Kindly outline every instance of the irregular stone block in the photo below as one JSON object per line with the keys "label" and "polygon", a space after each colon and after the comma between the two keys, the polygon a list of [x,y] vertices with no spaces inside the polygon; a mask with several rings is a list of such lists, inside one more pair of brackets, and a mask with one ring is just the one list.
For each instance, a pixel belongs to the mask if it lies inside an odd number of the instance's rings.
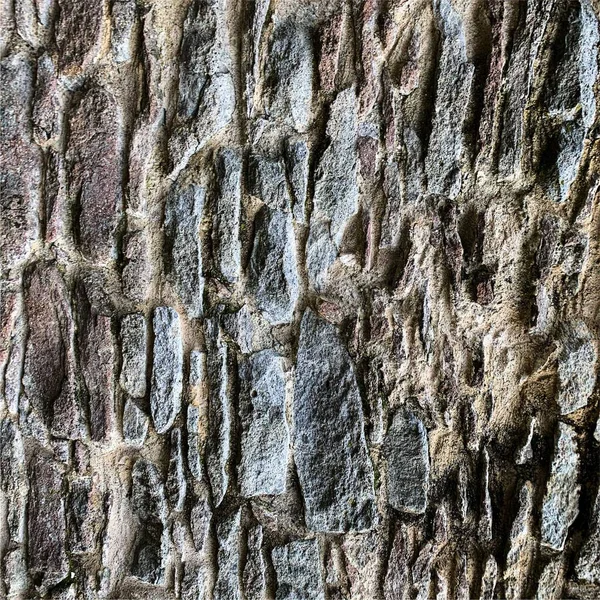
{"label": "irregular stone block", "polygon": [[340,93],[331,106],[326,133],[331,142],[323,154],[317,169],[314,197],[314,210],[311,219],[310,235],[307,244],[307,268],[311,282],[317,289],[321,289],[326,277],[326,271],[335,259],[341,243],[345,227],[349,219],[358,209],[358,195],[356,138],[357,134],[356,95],[354,89],[351,88]]}
{"label": "irregular stone block", "polygon": [[116,257],[115,234],[121,216],[123,200],[122,179],[122,160],[121,135],[116,101],[110,93],[99,87],[90,87],[78,98],[70,115],[66,158],[67,162],[69,195],[76,204],[78,217],[74,225],[74,238],[84,256],[94,262],[104,263]]}
{"label": "irregular stone block", "polygon": [[192,388],[201,385],[205,378],[205,353],[197,350],[192,350],[190,353],[190,363],[189,384]]}
{"label": "irregular stone block", "polygon": [[562,338],[562,347],[560,352],[558,365],[559,387],[558,403],[562,414],[568,414],[586,406],[595,386],[597,354],[596,348],[587,327],[582,323],[576,323],[565,328]]}
{"label": "irregular stone block", "polygon": [[460,17],[449,0],[440,0],[436,5],[439,23],[443,37],[439,61],[437,89],[432,127],[425,163],[428,191],[453,197],[457,195],[461,187],[460,161],[464,143],[462,131],[464,121],[469,105],[470,90],[474,74],[474,66],[467,61],[464,27]]}
{"label": "irregular stone block", "polygon": [[114,428],[115,416],[114,394],[115,364],[115,354],[111,330],[111,318],[99,313],[92,305],[87,295],[84,284],[80,283],[78,287],[78,309],[77,348],[88,404],[90,435],[92,440],[99,441],[107,439]]}
{"label": "irregular stone block", "polygon": [[166,556],[168,542],[168,536],[164,526],[167,516],[167,506],[163,481],[156,467],[146,459],[138,459],[133,467],[132,476],[132,485],[131,506],[140,523],[132,567],[132,575],[146,582],[159,585],[164,582]]}
{"label": "irregular stone block", "polygon": [[64,481],[62,467],[46,455],[39,452],[31,459],[29,466],[29,481],[30,485],[27,523],[28,539],[27,550],[29,570],[41,591],[46,590],[66,578],[69,572],[69,567],[65,548],[66,538],[64,495],[63,485]]}
{"label": "irregular stone block", "polygon": [[9,539],[17,543],[23,543],[25,536],[25,515],[27,499],[27,487],[26,460],[22,436],[18,428],[10,418],[5,418],[0,424],[0,488],[5,496],[7,504],[6,522]]}
{"label": "irregular stone block", "polygon": [[147,231],[143,229],[136,231],[132,231],[126,234],[123,239],[123,251],[125,262],[122,273],[122,281],[125,295],[129,298],[137,302],[142,302],[146,299],[151,281],[153,272],[153,266],[149,256],[148,237]]}
{"label": "irregular stone block", "polygon": [[201,454],[199,430],[200,422],[200,410],[195,406],[189,404],[187,411],[187,420],[186,424],[187,428],[188,460],[188,464],[190,471],[195,478],[199,481],[203,481],[203,463]]}
{"label": "irregular stone block", "polygon": [[166,432],[172,425],[181,407],[181,401],[183,378],[183,350],[179,320],[179,316],[175,310],[169,307],[156,307],[153,320],[154,336],[153,362],[150,401],[152,418],[156,431],[161,434]]}
{"label": "irregular stone block", "polygon": [[576,570],[577,578],[595,584],[600,584],[600,489],[597,493],[589,529],[588,537],[581,548],[576,565]]}
{"label": "irregular stone block", "polygon": [[319,546],[316,539],[294,541],[284,546],[273,548],[272,557],[277,579],[277,585],[276,600],[292,600],[299,598],[306,600],[325,600],[325,594],[320,569]]}
{"label": "irregular stone block", "polygon": [[70,72],[85,66],[93,59],[99,50],[100,35],[103,13],[103,6],[99,3],[88,3],[84,0],[59,0],[58,18],[55,28],[56,41],[60,58],[59,64],[62,70]]}
{"label": "irregular stone block", "polygon": [[291,209],[291,200],[288,192],[286,175],[284,166],[281,160],[274,160],[263,156],[257,155],[250,158],[248,170],[248,187],[249,193],[261,199],[270,209],[282,211]]}
{"label": "irregular stone block", "polygon": [[104,526],[103,498],[92,478],[87,476],[72,479],[69,483],[69,492],[67,506],[67,518],[69,551],[76,553],[87,553],[96,551],[99,536]]}
{"label": "irregular stone block", "polygon": [[290,17],[275,24],[269,44],[269,50],[265,72],[265,80],[270,89],[266,106],[267,115],[292,126],[299,132],[305,132],[311,122],[314,73],[314,61],[311,32],[306,26],[295,21]]}
{"label": "irregular stone block", "polygon": [[118,0],[113,3],[111,14],[112,18],[111,39],[111,45],[115,61],[118,63],[125,63],[131,61],[135,54],[136,46],[136,39],[139,32],[139,19],[135,0]]}
{"label": "irregular stone block", "polygon": [[209,503],[205,500],[201,500],[195,504],[190,513],[190,524],[194,545],[197,551],[200,552],[204,549],[207,543],[210,530],[210,525],[212,514]]}
{"label": "irregular stone block", "polygon": [[241,245],[240,236],[242,157],[236,150],[226,149],[219,153],[216,160],[216,172],[218,188],[213,219],[212,242],[216,265],[225,280],[229,282],[236,282],[240,276],[241,266]]}
{"label": "irregular stone block", "polygon": [[231,429],[230,382],[228,362],[229,353],[227,345],[222,339],[217,320],[209,320],[207,324],[206,334],[207,348],[207,376],[209,388],[209,411],[207,453],[207,462],[208,474],[213,496],[214,505],[219,506],[227,490],[229,479],[229,462],[231,451]]}
{"label": "irregular stone block", "polygon": [[147,346],[147,330],[145,317],[141,314],[130,314],[124,316],[121,321],[121,341],[122,361],[120,377],[120,383],[125,392],[133,397],[140,398],[144,397],[146,393]]}
{"label": "irregular stone block", "polygon": [[149,419],[145,413],[139,408],[134,400],[128,398],[125,403],[123,414],[123,436],[125,441],[130,444],[136,446],[142,446],[146,438],[149,424]]}
{"label": "irregular stone block", "polygon": [[541,512],[541,543],[559,551],[563,550],[569,528],[577,516],[580,490],[581,488],[578,482],[580,463],[576,439],[576,433],[572,427],[563,423],[559,423],[559,433],[555,448],[550,477],[548,481]]}
{"label": "irregular stone block", "polygon": [[238,472],[238,479],[242,495],[246,497],[280,494],[285,491],[289,446],[289,431],[285,415],[286,385],[282,358],[269,349],[253,355],[246,361],[240,365],[240,379],[242,387],[240,395],[240,413],[242,425],[241,446],[241,461]]}
{"label": "irregular stone block", "polygon": [[34,127],[34,135],[37,143],[41,145],[57,141],[60,134],[61,104],[55,64],[51,57],[46,53],[38,58],[36,78],[36,86],[32,116]]}
{"label": "irregular stone block", "polygon": [[395,415],[384,444],[384,451],[388,465],[388,503],[397,510],[420,514],[424,512],[427,504],[427,497],[429,474],[429,456],[427,432],[422,422],[413,415],[404,411],[400,411]]}
{"label": "irregular stone block", "polygon": [[217,535],[218,547],[217,560],[218,572],[213,594],[213,600],[238,600],[242,599],[240,587],[240,524],[241,510],[240,509],[217,525]]}
{"label": "irregular stone block", "polygon": [[15,549],[7,552],[3,558],[3,570],[4,580],[6,584],[6,591],[9,598],[16,597],[22,597],[26,594],[29,584],[24,547],[18,547]]}
{"label": "irregular stone block", "polygon": [[0,142],[4,150],[0,155],[0,178],[2,221],[2,236],[0,236],[0,252],[2,269],[6,269],[27,257],[34,241],[39,234],[38,206],[41,199],[42,169],[41,155],[39,149],[31,140],[30,117],[34,83],[34,72],[32,63],[25,53],[15,53],[2,59],[0,63],[0,84],[3,90],[3,112],[0,124]]}
{"label": "irregular stone block", "polygon": [[304,314],[301,324],[296,370],[296,377],[293,406],[294,429],[293,440],[294,456],[305,504],[307,526],[314,531],[345,532],[351,530],[367,530],[372,527],[375,517],[374,475],[366,444],[361,400],[351,359],[334,326],[318,318],[309,308]]}
{"label": "irregular stone block", "polygon": [[187,484],[184,461],[184,454],[182,444],[182,436],[180,427],[171,431],[171,435],[170,446],[171,444],[169,466],[166,484],[166,491],[171,511],[174,512],[180,512],[184,509],[186,498],[187,488]]}
{"label": "irregular stone block", "polygon": [[307,144],[304,140],[286,145],[286,150],[285,157],[289,180],[292,192],[292,212],[295,220],[299,223],[305,223],[305,214],[308,188],[309,166],[309,162],[310,156]]}
{"label": "irregular stone block", "polygon": [[198,319],[202,314],[202,306],[204,283],[204,279],[202,275],[202,262],[200,240],[200,225],[205,197],[205,189],[194,184],[181,190],[177,184],[167,198],[164,222],[167,254],[166,259],[167,265],[166,269],[172,279],[173,286],[189,317]]}
{"label": "irregular stone block", "polygon": [[247,600],[264,600],[266,589],[266,581],[265,572],[266,568],[262,549],[263,531],[262,526],[258,525],[248,531],[246,561],[242,577],[244,594]]}
{"label": "irregular stone block", "polygon": [[263,207],[256,216],[254,242],[249,266],[248,281],[248,290],[255,298],[256,304],[271,324],[276,325],[291,321],[300,290],[300,285],[296,262],[296,246],[291,214],[287,212],[278,211]]}

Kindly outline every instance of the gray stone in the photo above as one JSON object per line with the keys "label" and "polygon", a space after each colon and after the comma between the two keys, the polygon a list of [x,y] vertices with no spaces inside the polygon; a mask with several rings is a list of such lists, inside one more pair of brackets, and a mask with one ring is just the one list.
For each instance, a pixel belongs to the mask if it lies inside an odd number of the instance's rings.
{"label": "gray stone", "polygon": [[591,520],[589,526],[587,538],[580,550],[578,559],[576,563],[576,570],[577,578],[591,583],[600,584],[600,489],[597,493]]}
{"label": "gray stone", "polygon": [[240,413],[242,426],[241,443],[241,460],[238,472],[238,479],[242,495],[246,497],[280,494],[285,491],[287,469],[289,450],[289,430],[285,416],[286,384],[283,366],[283,358],[269,349],[253,355],[240,365],[240,379],[242,387],[240,394]]}
{"label": "gray stone", "polygon": [[255,297],[256,304],[270,323],[276,325],[291,321],[300,290],[300,284],[296,262],[296,247],[291,213],[272,210],[264,206],[255,217],[255,229],[254,242],[249,267],[247,290]]}
{"label": "gray stone", "polygon": [[24,547],[18,547],[8,551],[3,558],[3,573],[6,584],[6,591],[9,598],[16,598],[25,597],[29,583],[25,553]]}
{"label": "gray stone", "polygon": [[187,431],[188,457],[188,464],[190,471],[195,478],[200,482],[203,478],[203,464],[201,455],[199,431],[200,421],[200,411],[195,405],[189,405],[187,411],[187,419],[186,423]]}
{"label": "gray stone", "polygon": [[210,530],[210,525],[212,514],[209,503],[205,500],[200,500],[193,507],[190,514],[190,523],[194,546],[198,552],[202,552],[207,543]]}
{"label": "gray stone", "polygon": [[269,52],[265,72],[265,80],[270,87],[266,104],[267,115],[292,126],[299,132],[306,131],[312,119],[312,109],[314,70],[314,61],[310,30],[304,25],[296,22],[290,17],[275,24],[269,43]]}
{"label": "gray stone", "polygon": [[562,414],[568,414],[586,406],[595,386],[596,376],[597,351],[589,331],[584,323],[576,323],[564,328],[562,343],[558,364],[559,388],[558,402]]}
{"label": "gray stone", "polygon": [[246,600],[264,600],[266,590],[265,563],[263,555],[262,543],[263,537],[263,530],[261,525],[257,525],[248,531],[246,561],[242,578],[243,584],[243,588]]}
{"label": "gray stone", "polygon": [[25,522],[27,498],[27,480],[25,452],[22,435],[13,421],[9,418],[4,418],[0,424],[0,489],[3,493],[7,501],[6,525],[9,540],[21,544],[25,538]]}
{"label": "gray stone", "polygon": [[182,435],[180,427],[171,431],[170,448],[170,458],[167,478],[166,483],[166,490],[171,512],[180,512],[184,509],[185,505],[187,489],[187,484],[184,461],[184,453],[182,445]]}
{"label": "gray stone", "polygon": [[179,318],[176,311],[168,307],[156,307],[153,322],[154,334],[154,343],[152,376],[150,402],[152,417],[156,431],[162,434],[169,430],[181,408],[183,357],[183,352]]}
{"label": "gray stone", "polygon": [[285,158],[288,171],[288,176],[292,193],[293,205],[292,211],[294,218],[298,223],[305,223],[305,214],[308,188],[309,166],[309,162],[310,156],[307,144],[304,140],[286,145],[286,151]]}
{"label": "gray stone", "polygon": [[102,5],[95,3],[90,4],[82,0],[60,0],[60,8],[55,29],[56,42],[60,59],[59,63],[62,70],[71,73],[87,65],[96,55],[99,50],[99,43],[103,12]]}
{"label": "gray stone", "polygon": [[121,321],[121,337],[122,363],[120,377],[120,384],[124,391],[132,397],[143,398],[146,394],[147,347],[147,330],[145,317],[141,314],[130,314],[124,316]]}
{"label": "gray stone", "polygon": [[302,319],[297,360],[293,408],[294,428],[293,440],[294,456],[305,504],[307,526],[314,531],[342,532],[352,530],[367,530],[372,527],[375,517],[374,475],[366,444],[361,399],[351,359],[334,326],[319,318],[308,308]]}
{"label": "gray stone", "polygon": [[215,209],[213,217],[213,231],[212,244],[216,265],[224,279],[229,282],[234,282],[239,279],[241,268],[241,242],[240,237],[242,157],[236,150],[226,149],[219,153],[216,160],[216,171],[218,187],[218,192],[215,202]]}
{"label": "gray stone", "polygon": [[122,273],[122,279],[125,296],[137,302],[143,302],[147,297],[153,273],[153,266],[149,254],[149,243],[147,231],[144,229],[131,231],[124,236],[123,241],[123,251],[125,262]]}
{"label": "gray stone", "polygon": [[67,520],[69,551],[75,553],[93,553],[97,548],[100,533],[104,527],[103,500],[102,495],[98,489],[97,484],[93,482],[92,477],[86,476],[72,479],[69,484]]}
{"label": "gray stone", "polygon": [[356,138],[357,134],[356,95],[354,89],[350,88],[340,93],[331,106],[330,114],[327,126],[327,133],[330,143],[322,156],[317,169],[314,197],[314,206],[307,249],[307,268],[311,282],[318,290],[325,281],[327,269],[333,262],[341,244],[346,224],[351,216],[358,211],[358,195]]}
{"label": "gray stone", "polygon": [[38,144],[42,145],[56,141],[60,135],[61,116],[60,95],[55,64],[51,57],[46,53],[38,58],[36,78],[36,86],[32,116],[34,127],[34,136]]}
{"label": "gray stone", "polygon": [[192,350],[190,353],[190,362],[189,385],[192,387],[196,387],[202,384],[205,379],[205,353],[197,350]]}
{"label": "gray stone", "polygon": [[207,462],[208,474],[213,496],[214,505],[219,506],[227,490],[229,479],[229,462],[231,451],[231,430],[230,381],[228,361],[229,353],[227,345],[222,338],[217,320],[207,321],[207,370],[209,390],[209,411],[207,453]]}
{"label": "gray stone", "polygon": [[167,271],[171,278],[173,287],[190,318],[199,318],[202,314],[202,306],[204,283],[204,279],[202,275],[202,263],[200,239],[200,223],[205,200],[205,188],[195,185],[191,185],[182,189],[176,184],[167,198],[164,223],[165,231]]}
{"label": "gray stone", "polygon": [[217,562],[218,572],[213,594],[213,600],[241,600],[240,569],[240,524],[241,512],[239,508],[234,514],[221,521],[217,527],[217,537],[218,545]]}
{"label": "gray stone", "polygon": [[27,530],[28,534],[27,545],[28,565],[31,576],[39,581],[38,586],[42,591],[46,590],[66,578],[69,572],[66,551],[66,535],[64,493],[64,472],[61,465],[39,451],[32,459],[29,465],[29,482],[30,486],[27,519]]}
{"label": "gray stone", "polygon": [[125,441],[129,444],[136,446],[142,446],[146,438],[149,425],[149,418],[133,399],[128,398],[125,403],[123,414],[123,436]]}
{"label": "gray stone", "polygon": [[320,566],[319,545],[316,539],[294,541],[284,546],[273,548],[272,557],[277,579],[277,585],[276,600],[325,600],[325,595]]}
{"label": "gray stone", "polygon": [[144,581],[157,585],[162,584],[164,580],[167,543],[167,532],[165,528],[165,523],[167,516],[167,506],[163,481],[155,465],[144,459],[138,459],[133,467],[132,478],[131,507],[139,522],[131,574]]}
{"label": "gray stone", "polygon": [[291,199],[288,190],[287,180],[284,165],[281,159],[277,160],[271,159],[263,156],[257,155],[251,157],[249,163],[248,189],[249,193],[259,198],[270,208],[274,210],[285,211],[291,209]]}
{"label": "gray stone", "polygon": [[575,429],[568,425],[559,422],[559,433],[555,448],[550,477],[548,481],[541,513],[541,543],[560,552],[564,547],[569,528],[575,519],[578,513],[579,496],[581,487],[578,482],[580,462],[577,446]]}
{"label": "gray stone", "polygon": [[493,555],[490,555],[486,562],[482,578],[480,600],[493,600],[497,597],[495,592],[498,579],[498,565]]}
{"label": "gray stone", "polygon": [[419,514],[424,512],[427,504],[427,497],[429,474],[429,457],[427,432],[422,422],[406,411],[400,411],[395,415],[384,444],[384,451],[388,465],[388,503],[397,510]]}
{"label": "gray stone", "polygon": [[469,106],[470,90],[474,74],[474,66],[467,61],[465,34],[460,16],[449,0],[440,0],[435,3],[439,23],[443,38],[439,66],[435,110],[425,164],[427,176],[428,190],[432,193],[437,193],[455,197],[460,190],[461,184],[460,161],[464,143],[462,129],[464,119]]}
{"label": "gray stone", "polygon": [[563,598],[564,574],[563,561],[559,558],[550,561],[543,570],[539,578],[535,600],[551,600]]}
{"label": "gray stone", "polygon": [[234,313],[223,314],[221,318],[221,322],[226,333],[238,346],[240,350],[243,354],[248,354],[263,347],[261,338],[264,338],[264,331],[269,328],[266,320],[257,312],[252,312],[246,303],[240,310]]}
{"label": "gray stone", "polygon": [[139,32],[139,23],[137,7],[135,0],[118,0],[113,3],[111,14],[112,18],[111,39],[111,45],[115,61],[118,63],[127,63],[134,57],[136,45],[136,38]]}

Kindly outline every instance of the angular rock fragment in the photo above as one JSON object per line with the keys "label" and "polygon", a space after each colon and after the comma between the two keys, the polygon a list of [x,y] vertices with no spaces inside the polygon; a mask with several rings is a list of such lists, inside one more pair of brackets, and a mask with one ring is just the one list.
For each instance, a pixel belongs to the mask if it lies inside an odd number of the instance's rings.
{"label": "angular rock fragment", "polygon": [[355,90],[351,88],[340,93],[332,104],[326,133],[331,142],[324,153],[318,166],[314,197],[314,207],[307,246],[307,270],[312,284],[319,290],[324,284],[327,270],[334,261],[342,241],[345,226],[350,218],[358,209],[358,193],[356,140],[357,126]]}
{"label": "angular rock fragment", "polygon": [[125,392],[134,398],[141,398],[145,396],[146,390],[147,346],[147,330],[145,317],[141,314],[130,314],[124,316],[121,321],[121,340],[122,362],[120,377],[120,383]]}
{"label": "angular rock fragment", "polygon": [[68,575],[69,569],[66,552],[66,536],[64,494],[64,476],[62,467],[48,456],[38,452],[32,459],[29,465],[29,482],[30,486],[27,523],[28,539],[27,551],[29,571],[41,590],[46,590],[61,581]]}
{"label": "angular rock fragment", "polygon": [[115,353],[111,329],[111,318],[98,312],[88,297],[83,282],[78,287],[78,329],[76,338],[79,360],[88,403],[90,435],[93,441],[100,441],[110,437],[115,423],[114,386]]}
{"label": "angular rock fragment", "polygon": [[0,489],[5,496],[7,504],[6,511],[6,522],[8,538],[17,543],[23,542],[25,537],[25,514],[27,499],[27,475],[25,465],[25,454],[22,436],[16,424],[9,418],[5,418],[0,424]]}
{"label": "angular rock fragment", "polygon": [[139,521],[139,526],[131,574],[142,580],[159,586],[164,581],[167,537],[165,529],[165,522],[167,515],[167,508],[163,482],[157,469],[153,464],[144,459],[138,459],[133,467],[132,476],[132,484],[131,505],[134,513]]}
{"label": "angular rock fragment", "polygon": [[170,507],[172,512],[180,512],[184,509],[187,490],[187,484],[184,461],[184,453],[182,443],[182,436],[181,429],[178,428],[171,431],[171,450],[168,473],[166,483],[166,492]]}
{"label": "angular rock fragment", "polygon": [[240,526],[241,510],[238,509],[235,513],[224,520],[217,526],[217,533],[218,549],[217,560],[218,572],[213,594],[213,600],[241,600],[242,596],[240,586]]}
{"label": "angular rock fragment", "polygon": [[225,280],[232,283],[239,279],[241,267],[241,243],[240,239],[242,159],[239,153],[229,148],[220,152],[216,160],[216,171],[218,186],[218,192],[215,202],[212,239],[213,249],[216,265]]}
{"label": "angular rock fragment", "polygon": [[263,347],[262,340],[265,337],[262,335],[267,328],[265,319],[261,317],[260,313],[252,312],[246,303],[240,310],[234,313],[222,314],[221,321],[224,329],[229,337],[236,343],[243,354],[248,354]]}
{"label": "angular rock fragment", "polygon": [[41,170],[42,164],[40,151],[31,139],[29,121],[31,114],[31,100],[33,95],[34,75],[32,63],[25,53],[17,53],[4,57],[0,63],[0,85],[3,91],[3,112],[0,124],[0,142],[4,150],[0,155],[0,204],[2,215],[2,236],[0,236],[0,264],[4,270],[26,257],[39,233],[39,226],[37,214],[41,193],[42,174]]}
{"label": "angular rock fragment", "polygon": [[139,26],[138,14],[135,0],[116,0],[112,6],[112,12],[111,45],[116,63],[125,63],[130,61],[134,57]]}
{"label": "angular rock fragment", "polygon": [[189,405],[187,411],[187,419],[186,424],[187,432],[188,464],[190,471],[195,478],[200,482],[203,478],[203,466],[201,454],[199,430],[200,422],[200,413],[199,408],[193,405]]}
{"label": "angular rock fragment", "polygon": [[225,3],[221,0],[194,0],[189,7],[184,24],[179,69],[179,80],[177,114],[181,126],[176,129],[169,142],[169,147],[175,175],[185,167],[190,157],[199,150],[214,136],[227,126],[233,117],[236,101],[229,36],[224,7]]}
{"label": "angular rock fragment", "polygon": [[258,197],[272,210],[284,211],[290,209],[291,205],[291,201],[288,190],[285,169],[281,160],[275,160],[260,156],[254,156],[250,158],[249,167],[249,182],[248,186],[250,194]]}
{"label": "angular rock fragment", "polygon": [[165,211],[166,257],[167,271],[172,279],[173,286],[189,317],[196,318],[201,317],[204,284],[200,240],[200,225],[205,197],[205,189],[196,185],[191,185],[183,189],[175,186],[168,196]]}
{"label": "angular rock fragment", "polygon": [[201,552],[205,548],[210,530],[210,525],[212,514],[210,506],[206,500],[202,500],[197,502],[192,509],[190,515],[190,523],[194,545],[197,551]]}
{"label": "angular rock fragment", "polygon": [[308,188],[309,166],[309,152],[307,144],[303,141],[287,144],[285,157],[292,194],[292,212],[295,220],[299,223],[304,223]]}
{"label": "angular rock fragment", "polygon": [[384,451],[388,465],[388,503],[397,510],[419,514],[424,512],[427,504],[427,497],[429,474],[429,456],[427,432],[422,422],[408,412],[400,411],[395,415],[384,444]]}
{"label": "angular rock fragment", "polygon": [[558,365],[559,389],[558,402],[562,414],[568,414],[586,406],[595,386],[596,376],[597,351],[587,327],[582,323],[578,323],[565,328]]}
{"label": "angular rock fragment", "polygon": [[223,340],[216,320],[207,321],[207,376],[209,388],[209,411],[207,453],[207,469],[215,506],[219,506],[227,490],[229,479],[229,462],[231,451],[231,430],[230,381],[228,361],[229,353],[227,345]]}
{"label": "angular rock fragment", "polygon": [[125,262],[122,273],[122,281],[125,295],[129,298],[137,302],[142,302],[146,299],[152,276],[153,269],[149,254],[148,234],[145,229],[128,232],[123,239],[123,251]]}
{"label": "angular rock fragment", "polygon": [[302,319],[297,359],[293,407],[294,429],[293,439],[294,457],[305,503],[307,527],[315,531],[345,532],[351,530],[366,530],[371,528],[375,518],[374,475],[366,444],[361,400],[351,359],[334,326],[320,319],[308,308]]}
{"label": "angular rock fragment", "polygon": [[299,132],[305,132],[311,122],[314,73],[314,62],[311,32],[305,25],[295,22],[291,17],[275,24],[269,43],[269,52],[265,72],[265,81],[269,89],[268,97],[265,108],[268,116],[292,126]]}
{"label": "angular rock fragment", "polygon": [[438,70],[439,74],[432,129],[425,164],[429,192],[455,197],[461,188],[460,160],[464,142],[462,128],[469,104],[470,90],[475,69],[467,60],[464,28],[459,15],[449,0],[441,0],[436,6],[443,37]]}
{"label": "angular rock fragment", "polygon": [[57,140],[60,134],[61,117],[60,94],[57,83],[57,75],[54,61],[47,53],[39,57],[37,64],[36,87],[32,116],[34,127],[34,136],[38,144],[43,145]]}
{"label": "angular rock fragment", "polygon": [[149,418],[133,399],[127,399],[123,411],[123,436],[125,441],[130,444],[136,446],[142,446],[146,438],[149,424]]}
{"label": "angular rock fragment", "polygon": [[263,527],[259,525],[249,530],[247,540],[247,546],[246,563],[244,568],[242,580],[244,593],[247,600],[264,600],[266,588],[265,570],[266,568],[263,556],[262,544],[263,536]]}
{"label": "angular rock fragment", "polygon": [[240,413],[242,425],[241,444],[241,461],[238,471],[238,479],[242,495],[246,497],[280,494],[285,491],[289,446],[289,431],[285,416],[286,385],[283,367],[283,358],[269,349],[253,355],[240,366],[240,379],[242,387],[240,395]]}
{"label": "angular rock fragment", "polygon": [[84,0],[60,0],[59,5],[58,18],[55,28],[55,33],[60,59],[59,63],[62,70],[69,72],[87,65],[99,49],[100,34],[103,14],[103,6],[99,3],[88,3]]}
{"label": "angular rock fragment", "polygon": [[153,363],[150,400],[152,418],[156,431],[161,434],[166,432],[172,425],[181,407],[181,401],[183,378],[183,351],[178,312],[169,307],[156,307],[153,320],[154,336]]}
{"label": "angular rock fragment", "polygon": [[564,568],[561,559],[554,559],[549,562],[540,575],[537,588],[536,600],[544,600],[552,598],[559,598],[563,597],[563,588],[565,580],[564,575]]}
{"label": "angular rock fragment", "polygon": [[495,590],[498,579],[498,566],[494,557],[490,555],[486,562],[482,577],[481,588],[481,592],[480,596],[481,600],[492,600],[496,597]]}
{"label": "angular rock fragment", "polygon": [[291,215],[289,212],[284,212],[263,207],[255,217],[255,237],[249,266],[248,283],[248,290],[255,298],[256,304],[271,324],[275,325],[290,322],[300,291],[300,284],[296,262],[296,247]]}
{"label": "angular rock fragment", "polygon": [[102,87],[91,87],[83,92],[77,99],[70,115],[66,158],[68,174],[68,191],[71,201],[75,203],[77,219],[74,223],[74,238],[84,256],[94,262],[104,263],[116,257],[116,230],[121,216],[123,200],[122,179],[122,160],[121,137],[118,116],[118,107],[113,96]]}
{"label": "angular rock fragment", "polygon": [[87,553],[96,551],[100,533],[103,527],[104,516],[103,511],[103,498],[90,476],[73,478],[69,483],[69,488],[67,508],[67,518],[69,551],[76,553]]}
{"label": "angular rock fragment", "polygon": [[272,552],[272,558],[277,580],[276,600],[293,600],[299,598],[306,600],[324,600],[325,596],[320,567],[319,546],[316,539],[295,541],[283,546],[274,548]]}
{"label": "angular rock fragment", "polygon": [[548,481],[541,513],[541,543],[560,552],[564,548],[569,528],[575,519],[578,513],[579,496],[581,487],[578,483],[580,461],[577,447],[576,434],[572,427],[563,423],[559,423],[559,433],[555,448],[550,477]]}
{"label": "angular rock fragment", "polygon": [[576,563],[576,570],[577,578],[591,583],[600,584],[600,489],[597,494],[589,527],[588,537],[581,548],[578,559]]}

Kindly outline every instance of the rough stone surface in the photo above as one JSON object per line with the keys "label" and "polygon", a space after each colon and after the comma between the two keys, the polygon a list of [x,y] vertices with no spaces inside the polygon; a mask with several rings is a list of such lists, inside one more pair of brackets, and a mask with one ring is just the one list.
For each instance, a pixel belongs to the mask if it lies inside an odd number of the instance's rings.
{"label": "rough stone surface", "polygon": [[250,0],[0,0],[0,598],[202,600],[219,598],[365,600],[600,598],[598,540],[600,333],[600,5],[597,0]]}
{"label": "rough stone surface", "polygon": [[297,360],[293,407],[294,422],[293,439],[294,456],[306,509],[307,527],[316,531],[339,532],[370,529],[375,519],[374,475],[366,444],[361,399],[352,362],[334,326],[320,319],[308,308],[302,319]]}
{"label": "rough stone surface", "polygon": [[276,600],[292,600],[298,598],[304,598],[308,600],[324,600],[325,596],[320,567],[319,548],[317,540],[298,541],[292,542],[284,546],[274,548],[272,552],[272,558],[277,580]]}
{"label": "rough stone surface", "polygon": [[153,321],[154,339],[153,360],[150,402],[154,426],[158,433],[165,433],[172,425],[180,410],[183,379],[183,353],[179,317],[174,309],[167,307],[158,307],[154,313]]}
{"label": "rough stone surface", "polygon": [[253,355],[240,366],[240,380],[243,386],[240,396],[240,413],[242,425],[241,442],[241,459],[238,474],[241,493],[247,497],[280,494],[285,491],[290,438],[285,412],[286,408],[286,384],[282,358],[272,351],[266,350]]}

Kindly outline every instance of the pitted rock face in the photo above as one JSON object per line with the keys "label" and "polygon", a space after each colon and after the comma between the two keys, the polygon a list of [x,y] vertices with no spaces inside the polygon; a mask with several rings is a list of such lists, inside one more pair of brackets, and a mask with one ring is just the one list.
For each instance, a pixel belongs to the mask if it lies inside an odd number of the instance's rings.
{"label": "pitted rock face", "polygon": [[199,600],[424,600],[430,598],[600,598],[600,360],[600,0],[367,0],[0,0],[0,598]]}

